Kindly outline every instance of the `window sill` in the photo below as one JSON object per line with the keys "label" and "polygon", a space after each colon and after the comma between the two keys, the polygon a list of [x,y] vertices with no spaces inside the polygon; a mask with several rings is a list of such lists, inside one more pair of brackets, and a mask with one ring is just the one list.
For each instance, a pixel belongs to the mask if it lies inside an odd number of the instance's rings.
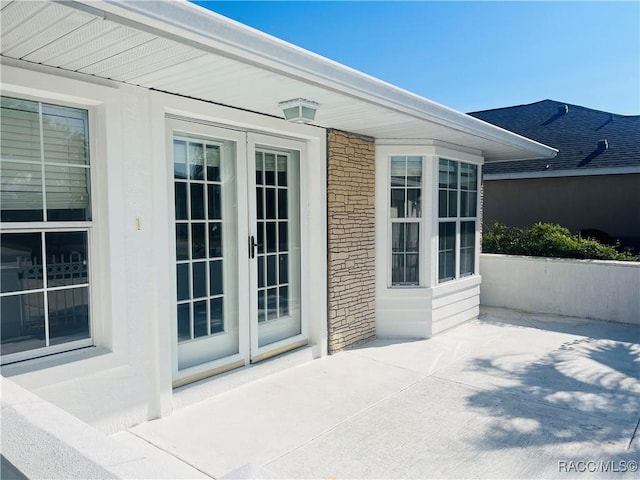
{"label": "window sill", "polygon": [[427,287],[420,285],[390,285],[386,288],[393,290],[402,290],[419,289],[423,289],[427,288]]}

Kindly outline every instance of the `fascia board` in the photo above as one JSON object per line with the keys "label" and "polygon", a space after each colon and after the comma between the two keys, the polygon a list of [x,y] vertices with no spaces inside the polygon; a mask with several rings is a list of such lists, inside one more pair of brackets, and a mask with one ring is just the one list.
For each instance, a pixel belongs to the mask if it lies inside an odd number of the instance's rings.
{"label": "fascia board", "polygon": [[132,27],[240,61],[366,101],[409,115],[507,146],[525,151],[528,158],[552,158],[556,156],[557,150],[452,109],[306,50],[186,1],[144,1],[136,2],[120,0],[78,0],[74,1],[56,0],[65,5],[90,12]]}

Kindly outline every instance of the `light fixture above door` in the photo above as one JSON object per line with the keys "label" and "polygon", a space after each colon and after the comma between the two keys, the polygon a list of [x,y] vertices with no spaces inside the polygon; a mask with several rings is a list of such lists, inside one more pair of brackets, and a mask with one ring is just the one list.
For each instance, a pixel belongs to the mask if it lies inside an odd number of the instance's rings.
{"label": "light fixture above door", "polygon": [[283,111],[285,119],[290,122],[304,124],[312,122],[315,118],[316,111],[319,106],[317,102],[301,98],[298,98],[280,102],[278,105]]}

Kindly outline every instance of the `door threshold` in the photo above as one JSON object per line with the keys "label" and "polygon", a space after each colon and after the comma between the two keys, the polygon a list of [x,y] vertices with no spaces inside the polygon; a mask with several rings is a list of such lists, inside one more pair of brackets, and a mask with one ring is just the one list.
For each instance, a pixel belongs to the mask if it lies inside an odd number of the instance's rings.
{"label": "door threshold", "polygon": [[239,387],[265,377],[305,363],[314,359],[313,347],[307,344],[296,349],[274,356],[256,364],[252,364],[231,370],[178,387],[173,390],[173,408],[176,410]]}
{"label": "door threshold", "polygon": [[292,344],[288,344],[276,349],[270,350],[265,352],[251,357],[251,363],[257,363],[265,360],[282,354],[291,351],[296,350],[308,344],[308,340],[304,339],[299,341]]}

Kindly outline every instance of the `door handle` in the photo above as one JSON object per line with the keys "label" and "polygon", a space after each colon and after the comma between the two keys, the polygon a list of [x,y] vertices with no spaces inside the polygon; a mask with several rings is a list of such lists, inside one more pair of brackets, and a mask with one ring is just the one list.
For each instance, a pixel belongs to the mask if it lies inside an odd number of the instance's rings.
{"label": "door handle", "polygon": [[255,238],[253,235],[249,237],[248,247],[249,253],[249,258],[251,259],[255,258],[256,251],[256,247],[261,247],[264,245],[261,243],[256,243]]}
{"label": "door handle", "polygon": [[255,258],[255,250],[257,245],[255,241],[255,238],[252,234],[249,238],[249,258],[251,259]]}

